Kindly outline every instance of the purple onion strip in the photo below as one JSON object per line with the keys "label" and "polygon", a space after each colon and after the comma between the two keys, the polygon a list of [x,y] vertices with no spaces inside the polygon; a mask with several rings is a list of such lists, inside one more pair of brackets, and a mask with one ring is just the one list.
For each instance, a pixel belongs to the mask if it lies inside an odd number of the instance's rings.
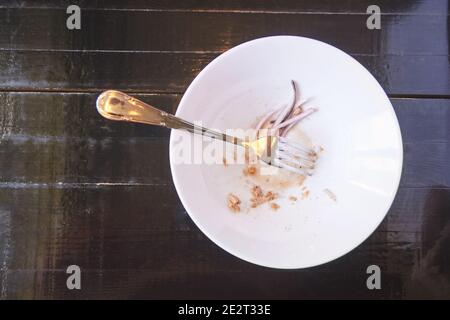
{"label": "purple onion strip", "polygon": [[289,104],[278,117],[273,125],[273,128],[275,128],[281,123],[284,121],[290,116],[291,112],[296,105],[298,99],[297,94],[298,89],[294,80],[291,81],[294,93],[293,100],[293,101],[290,106]]}
{"label": "purple onion strip", "polygon": [[258,130],[262,129],[266,123],[268,121],[275,115],[276,115],[278,112],[279,114],[284,107],[285,106],[281,106],[281,107],[272,111],[271,111],[264,116],[258,124],[255,129]]}
{"label": "purple onion strip", "polygon": [[289,119],[274,127],[275,130],[280,129],[287,126],[291,124],[295,124],[312,113],[316,111],[316,109],[312,108],[311,108],[304,110],[302,113]]}

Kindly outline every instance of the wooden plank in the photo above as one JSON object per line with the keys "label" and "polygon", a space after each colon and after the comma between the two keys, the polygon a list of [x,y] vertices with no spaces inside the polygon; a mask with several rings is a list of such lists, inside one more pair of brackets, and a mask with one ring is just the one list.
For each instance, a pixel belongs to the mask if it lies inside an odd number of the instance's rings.
{"label": "wooden plank", "polygon": [[[162,185],[171,183],[170,171],[168,165],[169,160],[168,139],[143,138],[127,139],[104,139],[100,140],[92,139],[55,139],[43,137],[20,137],[12,136],[2,140],[0,154],[0,175],[1,183],[7,186],[11,184],[20,187],[34,187],[34,184],[61,183],[86,183],[93,184],[100,183],[143,184]],[[447,143],[436,143],[405,143],[404,148],[404,166],[400,185],[407,187],[427,187],[439,185],[450,186],[450,173],[449,166],[450,150]]]}
{"label": "wooden plank", "polygon": [[[3,211],[2,222],[12,218],[21,223],[9,223],[9,228],[18,234],[31,233],[36,236],[60,237],[64,231],[72,236],[73,245],[85,243],[95,239],[88,238],[85,234],[102,225],[106,233],[102,233],[103,240],[116,242],[119,236],[130,242],[135,242],[145,238],[170,236],[175,231],[187,237],[200,238],[191,234],[198,231],[187,215],[178,197],[173,185],[122,185],[118,184],[92,185],[70,183],[72,184],[51,184],[33,188],[23,188],[12,185],[0,188],[2,199],[1,207]],[[406,241],[409,233],[421,233],[423,219],[442,214],[439,206],[449,200],[450,187],[417,188],[401,187],[386,219],[379,228],[379,232],[403,234],[404,238],[380,239],[374,238],[377,242]],[[48,225],[39,223],[40,218],[54,220],[53,230],[49,230]],[[23,256],[24,260],[15,268],[29,268],[25,263],[27,258]],[[54,231],[56,234],[47,234],[48,231]]]}
{"label": "wooden plank", "polygon": [[[0,125],[2,137],[13,135],[20,139],[24,139],[28,137],[45,138],[59,140],[66,138],[83,139],[96,139],[100,140],[108,138],[168,137],[170,131],[160,127],[119,122],[107,121],[99,115],[95,107],[98,93],[69,93],[3,92],[0,96],[0,103],[2,107],[0,113]],[[175,94],[137,94],[136,97],[167,112],[174,113],[182,96]]]}
{"label": "wooden plank", "polygon": [[152,92],[156,91],[173,92],[183,92],[198,72],[216,56],[211,54],[171,53],[131,53],[99,52],[95,53],[75,52],[35,52],[1,51],[0,56],[0,67],[3,71],[0,75],[0,89],[31,90],[47,91],[58,90],[83,90],[97,92],[107,88],[113,88],[131,91]]}
{"label": "wooden plank", "polygon": [[[320,297],[357,296],[385,298],[404,295],[412,274],[420,264],[428,262],[430,249],[434,247],[433,256],[445,258],[445,248],[440,245],[448,234],[429,227],[447,228],[450,221],[444,217],[450,206],[450,188],[401,188],[387,218],[373,235],[354,251],[328,264],[311,269],[279,272],[246,263],[224,252],[204,237],[177,202],[173,187],[139,186],[104,186],[97,188],[82,188],[67,186],[62,188],[22,189],[0,189],[2,222],[9,221],[8,233],[3,233],[0,241],[9,242],[9,253],[1,255],[6,266],[5,282],[11,297],[24,296],[23,290],[33,283],[36,297],[77,297],[77,293],[69,292],[65,286],[65,268],[74,262],[83,268],[83,297],[156,297],[186,298],[189,291],[178,291],[174,288],[198,285],[195,294],[199,296],[226,297],[233,292],[243,291],[241,297]],[[383,290],[375,297],[365,287],[365,268],[373,263],[379,265],[383,271]],[[314,283],[314,290],[305,293],[302,280]],[[436,278],[431,276],[424,284],[432,285]],[[443,293],[436,287],[427,294]],[[343,289],[345,284],[352,286],[356,291]],[[28,283],[23,283],[31,274],[35,277]],[[330,288],[326,283],[335,283],[337,287]],[[425,273],[431,270],[418,269]]]}
{"label": "wooden plank", "polygon": [[171,180],[169,165],[169,139],[142,138],[136,139],[74,139],[68,138],[56,139],[44,137],[13,137],[2,140],[0,154],[1,180],[6,183],[30,184],[51,183],[122,183],[133,184],[137,183],[152,184],[169,184]]}
{"label": "wooden plank", "polygon": [[[348,266],[348,269],[340,268],[341,276],[334,274],[291,272],[280,272],[276,275],[273,271],[255,270],[251,272],[228,272],[220,270],[213,272],[202,272],[199,266],[196,271],[184,270],[176,274],[172,273],[168,274],[160,270],[93,270],[83,271],[82,290],[68,290],[60,284],[65,282],[68,276],[64,271],[42,270],[9,271],[8,277],[11,281],[9,299],[19,299],[24,296],[30,298],[24,292],[26,287],[16,285],[24,282],[25,279],[36,278],[40,280],[32,294],[32,298],[43,299],[173,299],[181,300],[194,299],[228,299],[232,300],[255,299],[341,299],[349,298],[358,299],[374,299],[401,298],[403,282],[398,281],[400,274],[383,273],[383,292],[371,291],[363,287],[368,277],[362,268]],[[351,276],[343,277],[348,272],[353,272]],[[430,299],[430,293],[424,297]]]}
{"label": "wooden plank", "polygon": [[276,14],[264,13],[209,12],[84,10],[81,30],[71,31],[66,28],[67,15],[60,9],[10,9],[2,8],[0,12],[2,27],[0,31],[0,49],[77,50],[150,51],[214,52],[219,53],[248,40],[271,35],[296,35],[314,38],[333,45],[351,54],[394,55],[448,55],[447,38],[447,15],[436,15],[431,18],[428,14],[394,15],[383,16],[382,26],[381,30],[369,30],[366,26],[367,14],[352,14],[348,15],[327,13],[280,13]]}
{"label": "wooden plank", "polygon": [[[154,92],[183,93],[194,78],[217,54],[209,53],[125,52],[88,52],[28,51],[0,51],[0,91],[81,91],[98,92],[104,89],[114,88],[131,92]],[[355,55],[353,56],[371,72],[389,94],[400,95],[443,95],[450,96],[449,65],[448,56],[441,56],[389,55],[385,56]]]}
{"label": "wooden plank", "polygon": [[[342,1],[338,6],[334,0],[266,0],[262,1],[258,0],[218,0],[208,1],[186,0],[161,0],[157,1],[139,0],[128,1],[116,0],[78,0],[77,3],[83,9],[93,8],[98,9],[118,9],[125,10],[129,9],[140,10],[168,10],[207,11],[242,11],[251,13],[255,11],[274,12],[336,12],[345,14],[350,13],[365,13],[368,6],[372,5],[374,1],[368,0],[350,0]],[[376,4],[381,8],[383,13],[412,13],[417,12],[431,14],[447,14],[441,10],[446,1],[438,0],[378,0]],[[67,0],[41,0],[38,2],[30,0],[3,0],[0,7],[11,8],[59,8],[64,9],[74,2]]]}
{"label": "wooden plank", "polygon": [[[383,28],[379,30],[368,30],[365,26],[366,14],[297,14],[285,13],[273,14],[261,12],[252,14],[233,12],[202,12],[149,10],[88,10],[83,13],[84,28],[76,33],[65,29],[65,16],[60,9],[12,9],[2,8],[0,12],[0,21],[4,21],[4,26],[0,31],[0,68],[5,71],[0,75],[0,90],[79,90],[96,91],[110,87],[146,92],[152,91],[183,92],[190,82],[201,69],[220,53],[239,43],[262,36],[281,34],[309,36],[332,44],[350,53],[372,72],[390,94],[399,95],[450,95],[449,65],[446,29],[447,15],[436,15],[431,19],[428,13],[389,15],[383,18]],[[147,31],[142,32],[143,25]]]}
{"label": "wooden plank", "polygon": [[[95,106],[96,94],[22,93],[0,93],[0,103],[3,107],[0,117],[1,130],[0,169],[0,181],[5,184],[13,184],[23,187],[49,183],[118,183],[171,184],[168,164],[168,145],[169,129],[107,121],[98,115]],[[450,186],[450,174],[448,158],[450,158],[448,120],[450,116],[450,100],[438,99],[392,99],[401,126],[404,143],[404,167],[401,185],[407,187]],[[151,94],[136,96],[149,103],[163,107],[168,111],[175,111],[180,95]]]}
{"label": "wooden plank", "polygon": [[[56,139],[65,137],[101,139],[110,138],[169,137],[169,131],[154,126],[108,121],[99,116],[95,107],[95,102],[99,93],[74,93],[8,92],[1,92],[0,97],[0,104],[2,108],[0,114],[0,125],[2,138],[12,135],[19,137],[45,137]],[[402,130],[402,138],[405,143],[428,143],[435,142],[447,143],[449,139],[448,119],[450,119],[450,100],[444,99],[392,98],[391,100]],[[153,93],[151,94],[134,94],[133,96],[168,112],[174,113],[182,96],[177,94]]]}
{"label": "wooden plank", "polygon": [[449,125],[450,117],[450,99],[419,99],[405,98],[407,99],[393,98],[391,101],[395,110],[402,132],[402,138],[405,143],[441,142],[448,143],[450,138],[450,129]]}

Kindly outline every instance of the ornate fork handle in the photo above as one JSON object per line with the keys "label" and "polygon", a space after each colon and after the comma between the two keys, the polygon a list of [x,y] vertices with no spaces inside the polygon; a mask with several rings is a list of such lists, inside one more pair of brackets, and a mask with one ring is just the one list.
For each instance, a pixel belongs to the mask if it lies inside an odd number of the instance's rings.
{"label": "ornate fork handle", "polygon": [[195,134],[200,134],[237,145],[247,147],[243,143],[242,139],[219,132],[197,125],[151,106],[122,92],[114,90],[109,90],[102,93],[97,100],[97,108],[100,114],[106,118],[111,120],[131,122],[148,124],[161,126],[173,129],[182,129]]}

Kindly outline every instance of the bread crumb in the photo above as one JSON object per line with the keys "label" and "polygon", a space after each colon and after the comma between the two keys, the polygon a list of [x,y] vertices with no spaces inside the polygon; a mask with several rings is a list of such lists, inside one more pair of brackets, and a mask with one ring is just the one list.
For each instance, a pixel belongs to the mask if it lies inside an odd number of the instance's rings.
{"label": "bread crumb", "polygon": [[304,199],[308,197],[310,193],[310,191],[308,190],[304,190],[301,196],[303,196],[300,198]]}
{"label": "bread crumb", "polygon": [[271,203],[270,205],[271,209],[275,210],[275,211],[279,209],[281,207],[279,205],[275,203]]}
{"label": "bread crumb", "polygon": [[265,197],[267,201],[271,201],[277,198],[278,196],[277,194],[271,191],[268,191],[265,196]]}
{"label": "bread crumb", "polygon": [[276,199],[278,196],[277,194],[271,191],[268,191],[265,195],[264,193],[260,186],[254,185],[251,189],[252,198],[250,199],[252,208],[255,208],[262,204]]}
{"label": "bread crumb", "polygon": [[251,165],[244,168],[243,172],[245,176],[251,175],[255,175],[257,172],[257,168],[255,166]]}
{"label": "bread crumb", "polygon": [[260,187],[255,185],[255,186],[252,187],[251,192],[254,198],[262,197],[263,193],[261,188]]}
{"label": "bread crumb", "polygon": [[240,212],[240,206],[241,202],[239,198],[235,195],[230,193],[228,196],[228,207],[234,212]]}
{"label": "bread crumb", "polygon": [[336,196],[333,192],[328,189],[327,189],[322,190],[326,193],[329,198],[336,202],[337,201],[337,197]]}

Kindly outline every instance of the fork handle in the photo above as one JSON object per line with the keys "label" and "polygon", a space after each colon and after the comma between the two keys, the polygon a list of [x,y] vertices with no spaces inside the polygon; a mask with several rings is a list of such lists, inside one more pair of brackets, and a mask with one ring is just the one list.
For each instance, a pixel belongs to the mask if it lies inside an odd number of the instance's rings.
{"label": "fork handle", "polygon": [[242,139],[196,125],[188,121],[184,120],[164,111],[158,109],[126,94],[122,92],[114,90],[106,90],[98,98],[96,104],[98,112],[104,117],[111,120],[131,122],[148,124],[161,126],[173,129],[182,129],[195,134],[200,134],[237,145],[244,146]]}

